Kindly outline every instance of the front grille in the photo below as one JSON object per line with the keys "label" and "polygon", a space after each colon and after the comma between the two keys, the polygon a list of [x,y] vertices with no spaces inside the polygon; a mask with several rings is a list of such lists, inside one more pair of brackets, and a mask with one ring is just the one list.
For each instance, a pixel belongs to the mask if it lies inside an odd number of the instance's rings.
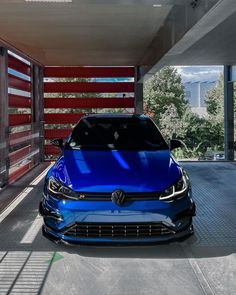
{"label": "front grille", "polygon": [[129,238],[144,238],[157,237],[163,235],[167,235],[175,232],[174,231],[165,226],[163,223],[153,223],[149,224],[145,223],[136,224],[130,223],[124,224],[116,223],[112,224],[108,223],[103,223],[99,224],[95,223],[87,223],[89,224],[79,223],[81,224],[76,224],[63,233],[67,236],[85,238],[122,238],[120,239]]}
{"label": "front grille", "polygon": [[[146,200],[158,200],[161,194],[161,192],[143,192],[141,193],[125,193],[125,201]],[[77,192],[78,199],[86,201],[106,201],[111,200],[111,197],[112,193],[81,193],[83,192],[79,193]],[[82,199],[81,197],[82,195]]]}

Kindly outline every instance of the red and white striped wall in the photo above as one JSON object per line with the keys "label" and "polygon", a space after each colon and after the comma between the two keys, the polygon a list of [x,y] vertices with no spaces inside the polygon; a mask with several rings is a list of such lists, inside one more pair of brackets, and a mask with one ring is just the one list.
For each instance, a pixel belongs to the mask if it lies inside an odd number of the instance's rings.
{"label": "red and white striped wall", "polygon": [[[45,138],[46,142],[55,138],[66,138],[69,134],[72,128],[65,128],[55,129],[55,124],[76,124],[84,113],[79,111],[85,109],[90,112],[94,109],[112,109],[116,108],[121,109],[134,109],[134,77],[135,71],[134,67],[44,67],[44,77],[46,81],[44,83],[44,105],[45,111],[44,115],[45,125]],[[45,144],[45,156],[58,155],[59,150],[50,144]],[[73,79],[73,82],[66,80],[58,81],[58,78],[90,78],[90,81],[80,81]],[[65,109],[73,110],[73,113],[61,113]],[[63,97],[58,97],[62,94],[67,94]],[[46,126],[54,124],[53,128]],[[51,112],[46,112],[49,108]],[[124,98],[122,94],[126,94]]]}
{"label": "red and white striped wall", "polygon": [[54,66],[44,67],[23,54],[15,53],[13,48],[10,52],[6,45],[0,43],[0,187],[13,182],[23,175],[44,159],[51,159],[59,154],[59,149],[51,145],[50,140],[57,138],[66,138],[73,127],[85,113],[96,112],[112,109],[119,109],[134,112],[135,106],[137,84],[135,80],[136,72],[135,67],[60,67]]}

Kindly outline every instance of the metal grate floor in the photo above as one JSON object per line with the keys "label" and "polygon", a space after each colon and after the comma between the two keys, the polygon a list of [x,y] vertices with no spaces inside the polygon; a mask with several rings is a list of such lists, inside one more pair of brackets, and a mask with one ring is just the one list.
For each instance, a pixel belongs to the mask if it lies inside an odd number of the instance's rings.
{"label": "metal grate floor", "polygon": [[197,206],[197,215],[194,219],[195,235],[196,239],[195,246],[223,246],[236,247],[236,214],[235,216],[236,208],[236,164],[232,163],[215,163],[212,165],[208,163],[183,163],[190,176],[192,182],[193,192],[193,196]]}
{"label": "metal grate floor", "polygon": [[182,163],[190,175],[192,182],[194,199],[197,205],[197,215],[194,219],[195,235],[184,241],[161,245],[130,247],[114,247],[78,246],[72,247],[60,245],[56,245],[42,237],[38,215],[38,204],[41,196],[43,180],[39,185],[35,185],[28,195],[0,224],[0,294],[41,294],[46,295],[63,294],[104,295],[131,295],[135,294],[146,295],[172,294],[181,295],[235,295],[236,283],[236,163],[191,163]]}

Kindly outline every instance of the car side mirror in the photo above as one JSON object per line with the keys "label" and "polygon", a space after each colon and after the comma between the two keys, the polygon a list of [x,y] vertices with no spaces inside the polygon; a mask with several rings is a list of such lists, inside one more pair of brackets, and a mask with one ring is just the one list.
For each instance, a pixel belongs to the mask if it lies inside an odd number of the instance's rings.
{"label": "car side mirror", "polygon": [[53,145],[60,148],[61,149],[63,149],[64,143],[63,139],[61,138],[56,138],[58,139],[54,139],[51,141],[52,145]]}
{"label": "car side mirror", "polygon": [[177,148],[183,147],[181,146],[183,145],[181,141],[176,139],[171,139],[170,141],[170,145],[169,146],[171,151]]}

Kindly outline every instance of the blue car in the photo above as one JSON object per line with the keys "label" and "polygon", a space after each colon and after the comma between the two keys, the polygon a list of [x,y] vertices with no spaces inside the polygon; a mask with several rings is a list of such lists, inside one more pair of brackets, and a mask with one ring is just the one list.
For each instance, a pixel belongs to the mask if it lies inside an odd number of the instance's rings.
{"label": "blue car", "polygon": [[52,142],[62,150],[59,158],[49,171],[45,179],[43,195],[39,210],[44,219],[43,234],[47,237],[56,242],[62,241],[66,243],[143,243],[171,241],[189,236],[193,233],[192,218],[195,214],[195,205],[191,196],[191,188],[188,176],[184,170],[176,161],[171,154],[171,150],[180,146],[181,142],[177,140],[171,140],[170,145],[166,143],[157,127],[149,117],[142,115],[107,115],[102,114],[84,116],[75,127],[66,142],[61,139],[57,139]]}

